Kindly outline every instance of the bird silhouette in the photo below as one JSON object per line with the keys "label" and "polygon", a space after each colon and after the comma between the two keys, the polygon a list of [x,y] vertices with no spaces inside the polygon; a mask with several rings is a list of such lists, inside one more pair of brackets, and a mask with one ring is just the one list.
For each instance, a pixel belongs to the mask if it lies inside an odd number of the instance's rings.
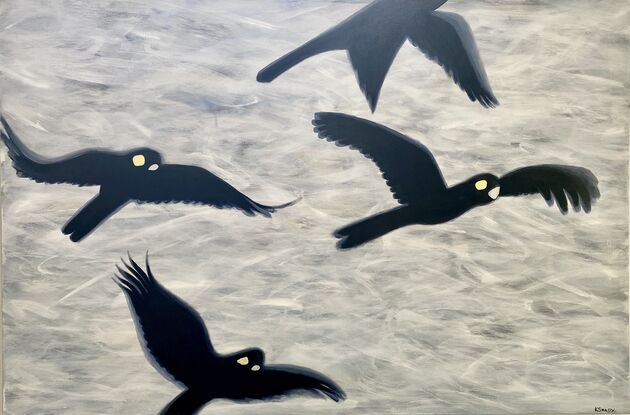
{"label": "bird silhouette", "polygon": [[185,165],[163,163],[161,154],[155,150],[143,147],[119,152],[100,149],[90,149],[54,159],[47,159],[33,152],[26,147],[11,128],[4,116],[0,117],[3,128],[0,136],[7,148],[18,176],[32,179],[40,183],[64,183],[82,186],[100,186],[99,193],[84,205],[62,228],[62,232],[70,237],[72,241],[77,242],[83,239],[109,217],[130,202],[143,203],[168,203],[177,202],[206,205],[218,208],[237,208],[250,217],[259,214],[268,218],[273,211],[295,204],[298,200],[275,206],[264,205],[254,201],[217,176],[200,167]]}
{"label": "bird silhouette", "polygon": [[322,113],[315,113],[313,122],[314,130],[320,138],[358,150],[377,165],[400,206],[358,221],[337,230],[334,235],[340,239],[337,245],[339,249],[353,248],[404,226],[415,224],[433,225],[443,223],[458,217],[473,208],[491,203],[501,196],[517,196],[540,193],[550,206],[555,202],[563,214],[567,214],[569,203],[578,211],[590,212],[592,204],[599,197],[598,180],[590,170],[582,167],[549,164],[535,165],[516,169],[500,177],[487,173],[479,174],[451,187],[447,186],[436,161],[427,147],[412,139],[382,125],[360,118],[338,113]]}
{"label": "bird silhouette", "polygon": [[359,85],[373,113],[376,108],[381,88],[394,59],[404,42],[408,40],[428,58],[439,64],[461,89],[466,92],[471,101],[478,101],[483,107],[494,107],[499,104],[492,91],[471,30],[464,18],[457,14],[435,10],[447,0],[375,0],[345,20],[270,64],[258,73],[257,78],[258,82],[270,82],[289,69],[308,58],[321,53],[336,50],[346,50],[351,64],[356,74]]}
{"label": "bird silhouette", "polygon": [[189,305],[163,287],[155,278],[150,268],[147,254],[145,272],[129,255],[129,264],[124,261],[125,269],[117,266],[118,274],[114,279],[126,296],[145,355],[154,367],[167,379],[181,386],[185,390],[161,410],[160,415],[186,415],[195,414],[213,399],[227,399],[235,401],[266,400],[296,394],[307,394],[329,398],[337,402],[344,400],[346,396],[343,390],[329,378],[320,373],[303,367],[284,365],[265,365],[265,353],[259,348],[249,348],[235,353],[224,355],[215,351],[206,328],[199,314]]}

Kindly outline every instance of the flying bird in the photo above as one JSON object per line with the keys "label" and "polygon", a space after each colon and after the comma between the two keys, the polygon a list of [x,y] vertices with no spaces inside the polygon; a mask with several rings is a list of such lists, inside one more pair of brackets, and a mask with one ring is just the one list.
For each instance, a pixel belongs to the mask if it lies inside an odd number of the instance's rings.
{"label": "flying bird", "polygon": [[499,177],[489,173],[478,174],[458,184],[449,187],[445,181],[437,163],[429,149],[420,143],[400,133],[374,122],[344,114],[323,112],[315,114],[313,122],[314,130],[320,137],[341,146],[348,146],[359,151],[377,165],[400,206],[358,221],[335,231],[334,235],[340,239],[337,245],[339,249],[353,248],[402,227],[415,224],[432,225],[447,222],[458,217],[473,208],[494,202],[499,197],[541,194],[550,206],[555,202],[561,212],[567,215],[570,202],[575,211],[582,210],[589,214],[593,202],[599,198],[598,180],[591,171],[585,168],[565,165],[543,164],[519,168]]}
{"label": "flying bird", "polygon": [[155,278],[150,268],[147,254],[145,271],[129,256],[129,264],[124,261],[125,269],[117,266],[118,274],[114,279],[126,296],[129,307],[134,319],[139,339],[148,360],[164,377],[185,389],[161,411],[162,415],[188,415],[195,414],[212,399],[226,399],[237,401],[266,400],[296,394],[304,394],[329,398],[337,402],[344,400],[346,396],[343,390],[325,375],[306,368],[286,365],[266,365],[264,352],[258,348],[250,348],[231,354],[220,354],[215,351],[204,323],[199,314],[189,305],[162,286]]}
{"label": "flying bird", "polygon": [[453,80],[468,96],[471,101],[477,101],[484,107],[496,107],[499,103],[492,91],[471,30],[464,18],[457,14],[435,10],[447,0],[375,0],[345,20],[270,64],[258,73],[257,78],[259,82],[270,82],[292,67],[317,54],[335,50],[346,50],[351,64],[356,74],[358,83],[368,102],[371,110],[375,111],[382,85],[392,63],[402,45],[407,39],[428,58],[440,65]]}
{"label": "flying bird", "polygon": [[21,141],[9,125],[3,115],[0,119],[3,129],[0,136],[7,148],[18,176],[32,179],[40,183],[64,183],[82,186],[100,186],[99,193],[86,203],[62,228],[62,232],[70,237],[72,241],[77,242],[83,239],[109,217],[130,202],[143,203],[170,203],[177,202],[206,205],[218,208],[237,208],[247,216],[261,215],[269,218],[273,211],[295,204],[298,200],[275,206],[263,205],[251,199],[220,178],[201,167],[185,165],[163,163],[162,155],[157,151],[146,147],[118,152],[100,149],[91,149],[74,153],[55,159],[47,159],[29,150]]}

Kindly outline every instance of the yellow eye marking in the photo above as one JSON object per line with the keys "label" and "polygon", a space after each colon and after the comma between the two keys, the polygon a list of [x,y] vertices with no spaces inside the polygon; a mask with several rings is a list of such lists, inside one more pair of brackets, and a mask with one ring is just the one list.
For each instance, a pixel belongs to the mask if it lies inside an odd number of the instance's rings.
{"label": "yellow eye marking", "polygon": [[139,167],[144,165],[145,163],[145,157],[141,154],[133,156],[132,161],[134,165],[134,166]]}
{"label": "yellow eye marking", "polygon": [[248,357],[246,356],[237,360],[237,363],[244,366],[247,365],[248,365],[249,361]]}
{"label": "yellow eye marking", "polygon": [[480,180],[475,183],[475,188],[480,191],[484,190],[487,188],[488,184],[489,183],[485,180]]}

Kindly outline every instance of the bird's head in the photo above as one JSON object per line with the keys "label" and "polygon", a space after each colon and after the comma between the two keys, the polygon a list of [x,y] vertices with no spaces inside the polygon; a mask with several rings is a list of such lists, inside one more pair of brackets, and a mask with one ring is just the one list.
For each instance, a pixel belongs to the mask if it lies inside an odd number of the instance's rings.
{"label": "bird's head", "polygon": [[489,173],[485,173],[474,176],[465,182],[464,186],[466,193],[470,195],[479,205],[489,204],[498,198],[500,191],[500,183],[499,178]]}
{"label": "bird's head", "polygon": [[133,168],[144,171],[146,170],[150,171],[154,171],[158,169],[162,163],[162,158],[160,153],[152,149],[148,148],[136,148],[138,149],[131,150],[128,154],[128,161]]}
{"label": "bird's head", "polygon": [[260,371],[264,367],[265,355],[261,349],[257,348],[249,348],[230,355],[226,356],[227,364],[239,371],[243,371],[243,373],[256,372]]}

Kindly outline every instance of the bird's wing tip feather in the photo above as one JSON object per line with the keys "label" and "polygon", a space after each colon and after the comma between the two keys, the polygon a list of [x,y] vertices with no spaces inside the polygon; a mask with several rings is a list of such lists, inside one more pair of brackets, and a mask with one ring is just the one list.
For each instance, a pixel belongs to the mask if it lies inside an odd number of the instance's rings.
{"label": "bird's wing tip feather", "polygon": [[5,117],[4,114],[0,113],[0,122],[2,125],[4,129],[10,129],[8,122]]}
{"label": "bird's wing tip feather", "polygon": [[327,118],[334,117],[339,117],[346,116],[347,118],[347,115],[341,113],[320,111],[321,112],[318,112],[314,113],[313,120],[316,121],[322,121]]}
{"label": "bird's wing tip feather", "polygon": [[333,381],[329,379],[322,379],[319,384],[317,390],[321,393],[333,400],[333,401],[338,402],[345,400],[347,396],[344,390]]}
{"label": "bird's wing tip feather", "polygon": [[330,388],[325,390],[321,389],[319,391],[332,400],[336,402],[340,402],[345,400],[347,397],[345,393],[340,389],[339,389]]}
{"label": "bird's wing tip feather", "polygon": [[492,109],[497,107],[501,104],[500,103],[494,94],[490,91],[485,91],[479,95],[472,101],[476,100],[485,108]]}
{"label": "bird's wing tip feather", "polygon": [[115,266],[118,272],[116,276],[125,286],[129,285],[131,290],[132,290],[138,294],[145,293],[149,293],[155,283],[153,276],[150,270],[148,259],[148,252],[146,259],[147,271],[143,270],[133,259],[128,252],[129,264],[123,257],[119,258],[126,269],[121,268],[117,263]]}
{"label": "bird's wing tip feather", "polygon": [[320,124],[323,118],[324,117],[325,117],[327,113],[323,112],[316,112],[313,117],[312,124],[316,126]]}

